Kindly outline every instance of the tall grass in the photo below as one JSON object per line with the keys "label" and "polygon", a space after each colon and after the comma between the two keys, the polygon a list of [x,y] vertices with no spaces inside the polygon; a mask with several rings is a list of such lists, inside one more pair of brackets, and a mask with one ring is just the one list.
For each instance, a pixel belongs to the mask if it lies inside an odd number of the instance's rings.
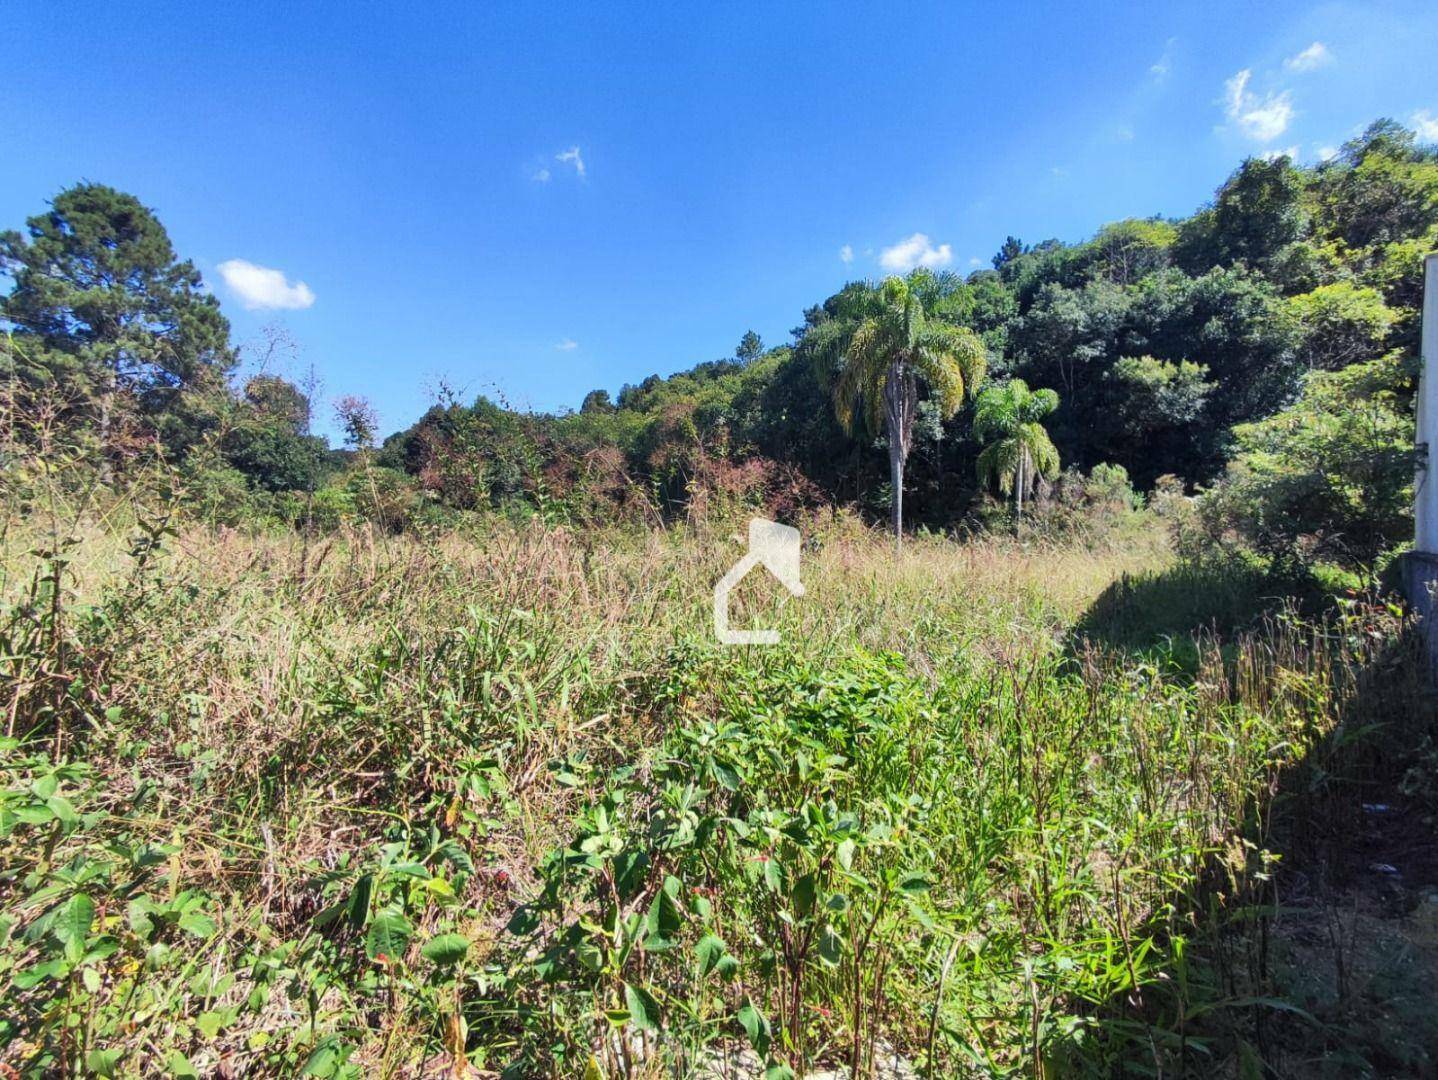
{"label": "tall grass", "polygon": [[738,530],[723,523],[600,533],[489,524],[422,537],[355,532],[319,539],[178,527],[153,509],[65,523],[12,522],[4,539],[4,701],[10,718],[2,802],[0,1061],[24,1073],[408,1075],[444,1068],[516,1075],[690,1075],[747,1044],[776,1078],[826,1061],[866,1068],[895,1048],[932,1076],[1044,1074],[1138,1066],[1169,1073],[1238,1047],[1244,985],[1262,972],[1187,963],[1186,943],[1231,910],[1265,904],[1264,822],[1280,777],[1361,706],[1363,673],[1390,639],[1385,615],[1356,612],[1337,625],[1272,620],[1226,651],[1201,648],[1195,676],[1085,644],[1072,630],[1114,582],[1162,570],[1170,558],[1156,533],[1076,544],[918,538],[901,553],[841,515],[807,525],[802,601],[752,582],[734,618],[768,620],[784,634],[779,649],[721,650],[711,644],[708,590],[743,548]]}

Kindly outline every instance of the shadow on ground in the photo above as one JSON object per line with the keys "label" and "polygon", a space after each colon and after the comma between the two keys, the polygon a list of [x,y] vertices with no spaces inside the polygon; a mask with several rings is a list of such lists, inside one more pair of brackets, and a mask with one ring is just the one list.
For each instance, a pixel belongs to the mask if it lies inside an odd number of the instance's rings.
{"label": "shadow on ground", "polygon": [[1247,563],[1225,562],[1179,563],[1163,570],[1123,576],[1106,587],[1075,625],[1068,641],[1070,653],[1077,654],[1090,646],[1151,658],[1168,658],[1186,670],[1194,670],[1201,646],[1214,641],[1228,641],[1261,625],[1266,619],[1283,612],[1318,613],[1325,600],[1310,580]]}
{"label": "shadow on ground", "polygon": [[[1110,1003],[1099,1012],[1105,1022],[1146,1033],[1123,1070],[1144,1075],[1309,1078],[1438,1076],[1438,711],[1417,628],[1409,619],[1400,625],[1378,605],[1332,622],[1337,654],[1363,658],[1333,680],[1345,696],[1339,723],[1297,762],[1277,772],[1269,793],[1249,810],[1246,851],[1217,853],[1207,873],[1174,900],[1192,912],[1181,943],[1176,936],[1166,944],[1171,982]],[[1091,644],[1143,656],[1161,653],[1182,663],[1223,641],[1223,679],[1242,679],[1242,664],[1299,665],[1331,661],[1269,647],[1267,633],[1242,633],[1281,611],[1312,608],[1313,596],[1282,592],[1267,574],[1224,580],[1198,567],[1118,582],[1096,601],[1069,645],[1076,655]]]}

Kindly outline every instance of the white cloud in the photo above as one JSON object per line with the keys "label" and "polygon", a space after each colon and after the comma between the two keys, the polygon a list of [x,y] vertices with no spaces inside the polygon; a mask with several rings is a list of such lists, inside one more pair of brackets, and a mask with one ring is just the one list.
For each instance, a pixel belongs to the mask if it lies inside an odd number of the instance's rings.
{"label": "white cloud", "polygon": [[1323,43],[1316,41],[1294,56],[1287,58],[1284,62],[1284,68],[1296,72],[1308,72],[1331,63],[1333,59],[1333,55]]}
{"label": "white cloud", "polygon": [[1247,88],[1252,74],[1251,69],[1243,69],[1225,83],[1225,111],[1229,118],[1237,123],[1244,134],[1257,141],[1268,142],[1278,137],[1286,130],[1295,113],[1287,90],[1277,94],[1270,93],[1261,100]]}
{"label": "white cloud", "polygon": [[1339,152],[1339,148],[1329,145],[1317,146],[1315,151],[1319,161],[1329,161],[1338,156]]}
{"label": "white cloud", "polygon": [[542,167],[532,174],[532,180],[541,183],[548,183],[551,179],[551,171],[546,167]]}
{"label": "white cloud", "polygon": [[291,284],[282,271],[260,266],[241,259],[232,259],[218,264],[217,268],[226,285],[238,297],[245,308],[250,310],[267,309],[297,310],[311,307],[315,303],[316,296],[306,283],[299,281]]}
{"label": "white cloud", "polygon": [[881,250],[879,260],[884,269],[902,273],[921,267],[932,269],[947,265],[952,261],[952,252],[949,243],[933,247],[928,236],[922,233],[916,233],[909,237]]}
{"label": "white cloud", "polygon": [[578,145],[555,155],[556,162],[571,164],[574,166],[578,178],[582,179],[586,178],[586,167]]}
{"label": "white cloud", "polygon": [[1243,108],[1245,98],[1247,94],[1247,85],[1251,77],[1251,70],[1243,69],[1225,83],[1226,112],[1231,116],[1236,115]]}
{"label": "white cloud", "polygon": [[1428,109],[1419,109],[1411,115],[1411,122],[1420,140],[1431,143],[1438,142],[1438,119]]}
{"label": "white cloud", "polygon": [[971,256],[968,260],[968,265],[975,267],[982,265],[982,260],[976,256]]}
{"label": "white cloud", "polygon": [[848,244],[844,244],[839,250],[839,257],[841,261],[847,264],[852,262],[854,255],[852,246]]}
{"label": "white cloud", "polygon": [[555,348],[561,351],[572,351],[578,348],[578,343],[572,339],[567,337],[556,343]]}
{"label": "white cloud", "polygon": [[1287,156],[1291,162],[1295,163],[1299,160],[1300,148],[1296,145],[1285,148],[1270,150],[1261,155],[1262,159],[1266,161],[1273,161],[1283,156]]}
{"label": "white cloud", "polygon": [[1173,47],[1177,39],[1172,37],[1166,41],[1164,51],[1156,62],[1151,65],[1149,71],[1155,80],[1161,81],[1167,77],[1171,70]]}

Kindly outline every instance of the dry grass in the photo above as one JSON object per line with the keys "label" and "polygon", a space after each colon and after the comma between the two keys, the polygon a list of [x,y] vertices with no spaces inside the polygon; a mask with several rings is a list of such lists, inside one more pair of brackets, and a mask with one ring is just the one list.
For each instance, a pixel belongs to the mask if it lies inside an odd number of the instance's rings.
{"label": "dry grass", "polygon": [[[64,571],[64,671],[27,667],[7,685],[20,733],[66,727],[65,752],[95,767],[89,803],[103,835],[167,848],[163,888],[170,898],[197,891],[221,925],[206,954],[218,973],[282,960],[322,990],[307,1012],[274,997],[210,1046],[160,1009],[105,1036],[144,1063],[143,1041],[187,1047],[213,1066],[228,1055],[255,1072],[286,1073],[323,1049],[325,1032],[345,1031],[369,1070],[405,1076],[447,1043],[437,1026],[457,1008],[419,984],[400,997],[349,936],[314,932],[315,918],[385,860],[448,837],[462,841],[474,864],[453,909],[422,906],[427,933],[449,925],[502,965],[506,921],[539,891],[546,857],[572,841],[576,820],[605,790],[613,765],[638,764],[641,799],[669,753],[737,712],[766,735],[752,753],[785,759],[786,714],[849,693],[884,734],[858,768],[883,769],[900,803],[919,782],[934,813],[924,844],[953,878],[934,914],[974,949],[965,981],[949,987],[947,1040],[970,1039],[994,1068],[1040,1068],[1040,1042],[1065,1038],[1062,1017],[1100,1007],[1098,988],[1155,983],[1159,954],[1132,959],[1139,935],[1152,947],[1209,853],[1222,852],[1246,890],[1262,861],[1239,841],[1249,800],[1269,797],[1301,742],[1328,731],[1353,697],[1355,654],[1339,639],[1279,628],[1228,660],[1211,650],[1193,685],[1168,683],[1155,668],[1075,650],[1072,629],[1116,580],[1153,578],[1172,562],[1161,532],[1141,517],[1087,542],[913,537],[897,555],[889,538],[838,515],[807,522],[799,601],[757,575],[738,593],[735,624],[775,625],[784,636],[779,649],[723,651],[711,641],[711,587],[743,549],[742,521],[598,533],[480,521],[470,531],[394,537],[364,530],[320,538],[181,527],[138,576],[119,512],[66,528],[81,539]],[[589,1021],[563,1013],[574,1004],[507,969],[507,991],[468,992],[473,1062],[504,1060],[538,1029],[510,1014],[526,1001],[547,1017],[544,1039],[585,1046]],[[919,1053],[944,940],[895,927],[889,948],[906,957],[873,1012]],[[48,539],[39,514],[6,529],[0,563],[6,601],[23,597]],[[127,974],[182,1016],[239,1004],[245,982],[200,1003],[185,978]],[[758,776],[762,797],[779,798],[789,780]],[[28,919],[33,911],[13,880],[4,898]],[[52,1032],[52,1053],[72,1053],[72,1042]],[[43,1052],[21,1039],[9,1060]],[[1119,1024],[1105,1034],[1119,1045],[1133,1033]],[[334,971],[364,983],[341,992]],[[1039,962],[1044,989],[1021,969]],[[256,1048],[257,1032],[282,1050]]]}

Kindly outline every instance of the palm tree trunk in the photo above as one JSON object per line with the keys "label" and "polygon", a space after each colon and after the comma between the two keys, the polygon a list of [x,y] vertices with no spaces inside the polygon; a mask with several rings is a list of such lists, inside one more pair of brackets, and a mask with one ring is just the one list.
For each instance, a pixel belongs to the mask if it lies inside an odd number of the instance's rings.
{"label": "palm tree trunk", "polygon": [[883,392],[889,445],[892,493],[891,498],[892,522],[895,534],[896,551],[902,548],[902,514],[904,465],[908,453],[916,391],[912,376],[899,361],[891,364],[886,377]]}
{"label": "palm tree trunk", "polygon": [[904,464],[901,445],[897,438],[891,436],[889,445],[890,457],[892,496],[891,500],[892,518],[892,526],[894,530],[896,549],[901,548],[903,501],[903,482]]}
{"label": "palm tree trunk", "polygon": [[1016,520],[1021,519],[1023,511],[1024,488],[1026,479],[1026,473],[1027,455],[1021,452],[1017,468],[1017,475],[1015,488],[1016,492]]}

